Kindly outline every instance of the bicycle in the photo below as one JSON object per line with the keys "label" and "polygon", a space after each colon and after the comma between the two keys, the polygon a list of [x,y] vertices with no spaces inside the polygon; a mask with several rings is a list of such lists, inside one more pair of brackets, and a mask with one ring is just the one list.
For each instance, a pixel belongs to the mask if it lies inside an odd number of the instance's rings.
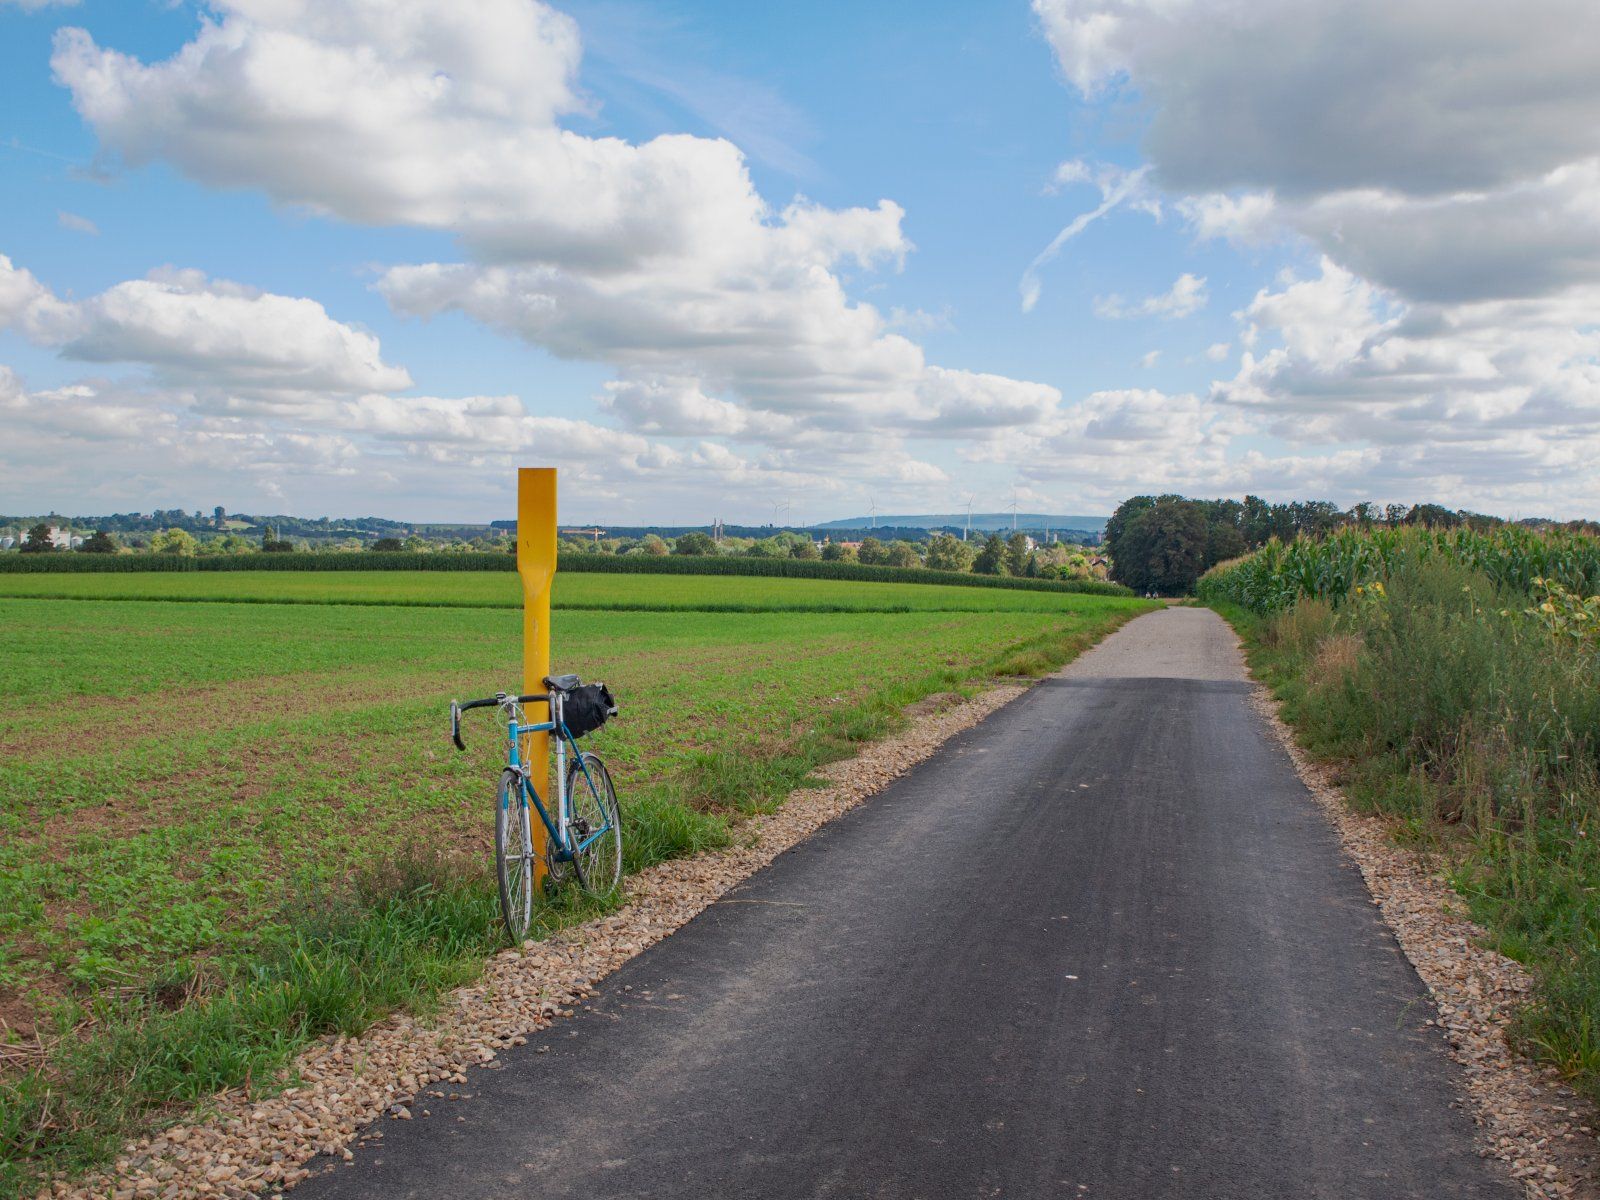
{"label": "bicycle", "polygon": [[[512,943],[522,942],[532,922],[536,854],[531,811],[536,812],[547,834],[544,862],[548,880],[558,888],[571,877],[586,893],[605,895],[617,888],[622,872],[622,831],[616,795],[607,767],[596,754],[579,750],[575,739],[597,727],[617,712],[604,685],[583,686],[577,675],[546,676],[548,692],[517,696],[502,692],[486,699],[451,703],[451,738],[458,750],[466,750],[460,731],[462,713],[472,709],[495,706],[505,714],[507,725],[507,761],[499,781],[496,800],[496,865],[502,911]],[[521,760],[521,736],[541,732],[552,732],[556,745],[556,801],[553,819],[532,781],[533,766]],[[583,727],[575,733],[565,721],[565,707],[582,688]],[[549,721],[525,723],[523,706],[540,702],[549,705]]]}

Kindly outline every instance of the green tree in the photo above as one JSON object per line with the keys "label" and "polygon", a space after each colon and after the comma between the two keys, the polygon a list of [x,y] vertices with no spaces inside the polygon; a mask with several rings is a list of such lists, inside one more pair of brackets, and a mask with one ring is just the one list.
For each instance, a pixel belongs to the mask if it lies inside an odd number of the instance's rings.
{"label": "green tree", "polygon": [[886,558],[888,565],[904,568],[921,566],[921,560],[917,548],[911,542],[903,540],[896,540],[889,544],[886,550]]}
{"label": "green tree", "polygon": [[804,560],[818,560],[821,556],[815,542],[808,536],[802,535],[792,544],[790,552],[792,558]]}
{"label": "green tree", "polygon": [[195,555],[198,545],[195,538],[185,530],[174,527],[151,536],[150,547],[153,553],[190,557]]}
{"label": "green tree", "polygon": [[[1150,495],[1138,495],[1130,498],[1122,502],[1108,519],[1103,537],[1103,545],[1114,560],[1117,556],[1122,536],[1129,523],[1156,503],[1158,498]],[[1173,495],[1167,499],[1180,499]],[[1247,497],[1247,505],[1253,498]]]}
{"label": "green tree", "polygon": [[1189,592],[1205,567],[1209,527],[1197,504],[1175,497],[1164,497],[1137,513],[1119,527],[1118,544],[1113,550],[1112,577],[1137,591],[1173,595]]}
{"label": "green tree", "polygon": [[1453,528],[1463,523],[1460,514],[1436,504],[1424,503],[1413,507],[1405,517],[1405,524],[1421,525],[1431,528]]}
{"label": "green tree", "polygon": [[639,548],[643,554],[654,557],[665,556],[669,554],[669,548],[665,540],[655,534],[648,534],[640,541]]}
{"label": "green tree", "polygon": [[857,553],[858,561],[867,565],[884,565],[887,561],[887,549],[882,541],[874,536],[867,536],[862,541]]}
{"label": "green tree", "polygon": [[398,552],[404,550],[404,545],[400,538],[392,537],[382,537],[373,541],[370,545],[370,550],[376,552]]}
{"label": "green tree", "polygon": [[986,538],[973,563],[972,569],[975,574],[996,575],[1005,575],[1007,571],[1007,547],[998,532],[991,532]]}
{"label": "green tree", "polygon": [[822,546],[821,557],[823,561],[852,561],[855,556],[854,551],[849,547],[841,543],[831,541]]}
{"label": "green tree", "polygon": [[51,540],[51,526],[46,523],[39,523],[30,527],[19,549],[24,553],[47,553],[54,552],[57,548]]}
{"label": "green tree", "polygon": [[761,539],[753,539],[744,552],[745,556],[755,558],[787,558],[790,554],[789,542],[778,536]]}
{"label": "green tree", "polygon": [[1205,568],[1245,554],[1248,549],[1243,534],[1232,525],[1216,523],[1208,527],[1205,557]]}
{"label": "green tree", "polygon": [[688,556],[711,556],[717,553],[716,543],[709,534],[698,531],[691,531],[676,537],[672,553]]}
{"label": "green tree", "polygon": [[975,548],[948,533],[937,533],[929,540],[925,564],[931,569],[963,572],[970,569],[975,555]]}
{"label": "green tree", "polygon": [[1006,541],[1006,564],[1010,575],[1024,575],[1029,550],[1027,534],[1015,530]]}
{"label": "green tree", "polygon": [[90,553],[113,554],[117,552],[117,545],[106,530],[98,530],[87,538],[83,542],[78,548],[79,552]]}

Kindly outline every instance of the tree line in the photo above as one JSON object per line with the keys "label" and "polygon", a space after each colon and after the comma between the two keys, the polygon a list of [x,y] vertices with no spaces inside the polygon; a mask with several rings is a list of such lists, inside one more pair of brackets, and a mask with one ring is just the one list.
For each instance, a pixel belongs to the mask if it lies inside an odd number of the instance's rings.
{"label": "tree line", "polygon": [[1104,560],[1088,548],[1064,542],[1041,547],[1021,530],[1005,537],[993,532],[980,541],[967,542],[947,532],[935,532],[924,540],[897,539],[885,540],[869,534],[857,544],[830,540],[818,543],[808,534],[784,530],[762,538],[723,537],[719,542],[704,532],[691,531],[670,539],[651,533],[637,539],[603,539],[594,544],[567,539],[560,545],[575,552],[765,558],[789,558],[908,568],[916,567],[986,575],[1049,579],[1080,579],[1105,578]]}
{"label": "tree line", "polygon": [[[967,542],[947,532],[937,532],[921,542],[902,538],[886,540],[868,534],[858,543],[828,540],[819,543],[806,533],[782,530],[765,537],[714,537],[702,531],[691,531],[669,538],[652,532],[636,537],[581,538],[569,536],[557,541],[560,553],[612,556],[681,556],[811,560],[1052,580],[1105,579],[1106,561],[1094,549],[1069,543],[1038,545],[1024,532],[990,533],[980,542]],[[137,552],[180,557],[208,557],[263,553],[314,552],[322,555],[358,552],[467,553],[474,552],[515,553],[515,541],[509,530],[497,528],[472,539],[385,536],[369,541],[313,545],[281,536],[269,526],[257,538],[242,533],[198,532],[174,526],[144,536],[98,530],[70,549],[73,553],[114,554]],[[67,548],[54,544],[51,523],[39,522],[27,530],[18,549],[27,554],[67,553]]]}
{"label": "tree line", "polygon": [[[1212,566],[1253,551],[1274,538],[1283,542],[1324,536],[1339,529],[1412,526],[1436,529],[1467,527],[1482,530],[1508,524],[1502,518],[1428,503],[1414,505],[1362,503],[1345,509],[1326,501],[1296,501],[1273,504],[1251,494],[1240,501],[1228,499],[1203,500],[1167,494],[1135,496],[1123,502],[1108,521],[1104,543],[1111,560],[1111,578],[1144,594],[1179,595],[1191,592],[1198,577]],[[1582,532],[1600,532],[1595,522],[1568,522],[1560,527]],[[1558,523],[1534,519],[1521,524],[1549,527]]]}

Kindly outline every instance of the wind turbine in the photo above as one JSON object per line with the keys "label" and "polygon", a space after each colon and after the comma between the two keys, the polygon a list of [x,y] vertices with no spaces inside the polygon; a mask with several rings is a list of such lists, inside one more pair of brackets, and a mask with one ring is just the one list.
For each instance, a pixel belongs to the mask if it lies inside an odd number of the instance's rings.
{"label": "wind turbine", "polygon": [[871,528],[875,530],[876,526],[876,516],[878,511],[876,505],[874,496],[869,505],[869,511],[871,514]]}
{"label": "wind turbine", "polygon": [[967,512],[966,517],[966,522],[963,534],[963,543],[968,540],[970,533],[970,527],[973,503],[975,499],[975,493],[969,493],[969,497],[966,503]]}
{"label": "wind turbine", "polygon": [[1018,505],[1016,497],[1016,491],[1014,486],[1013,491],[1013,498],[1011,502],[1008,506],[1013,516],[1013,531],[1015,532],[1017,528],[1017,519]]}

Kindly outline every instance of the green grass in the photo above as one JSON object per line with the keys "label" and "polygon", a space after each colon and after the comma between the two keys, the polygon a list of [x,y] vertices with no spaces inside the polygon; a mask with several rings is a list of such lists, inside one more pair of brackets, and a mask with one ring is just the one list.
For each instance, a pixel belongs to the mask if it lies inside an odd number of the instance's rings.
{"label": "green grass", "polygon": [[[1084,604],[1116,606],[1126,598],[1041,591],[1012,591],[936,584],[692,575],[620,575],[574,573],[557,575],[553,603],[559,609],[589,610],[766,612],[1081,611]],[[519,608],[522,602],[520,581],[511,573],[318,571],[295,573],[253,572],[82,574],[0,574],[0,596],[61,599],[211,601],[293,604],[397,605]]]}
{"label": "green grass", "polygon": [[[27,1194],[44,1173],[78,1171],[103,1160],[130,1131],[177,1114],[223,1086],[267,1087],[306,1039],[331,1030],[353,1031],[394,1008],[425,1008],[442,990],[471,977],[496,938],[489,809],[499,743],[491,718],[467,724],[468,755],[447,745],[446,704],[520,681],[520,614],[499,598],[484,607],[449,607],[462,588],[514,586],[506,576],[290,574],[42,577],[117,593],[127,584],[269,586],[297,603],[0,598],[0,860],[0,1004],[20,1045],[39,1034],[54,1049],[35,1069],[0,1071],[0,1196]],[[555,618],[556,665],[611,683],[624,714],[589,741],[611,764],[625,810],[629,870],[725,843],[744,814],[769,808],[823,764],[896,727],[903,705],[998,674],[1046,671],[1148,604],[1119,598],[970,590],[985,610],[939,610],[936,587],[826,581],[616,576],[574,577],[595,604],[633,602],[642,583],[663,606],[737,588],[759,612],[561,608]],[[404,604],[349,604],[345,587],[399,586]],[[583,918],[594,910],[565,901],[540,914],[545,929]],[[929,608],[899,612],[880,596],[933,595]],[[806,612],[817,596],[857,611]]]}
{"label": "green grass", "polygon": [[1391,572],[1386,595],[1354,597],[1336,609],[1328,599],[1306,598],[1267,618],[1223,607],[1247,638],[1254,669],[1275,687],[1298,738],[1315,754],[1342,765],[1346,793],[1356,806],[1391,818],[1398,838],[1443,854],[1455,887],[1498,949],[1528,966],[1536,982],[1534,997],[1511,1032],[1522,1049],[1562,1070],[1590,1099],[1600,1100],[1600,807],[1600,661],[1593,646],[1558,641],[1522,612],[1530,598],[1456,563],[1438,559]]}

